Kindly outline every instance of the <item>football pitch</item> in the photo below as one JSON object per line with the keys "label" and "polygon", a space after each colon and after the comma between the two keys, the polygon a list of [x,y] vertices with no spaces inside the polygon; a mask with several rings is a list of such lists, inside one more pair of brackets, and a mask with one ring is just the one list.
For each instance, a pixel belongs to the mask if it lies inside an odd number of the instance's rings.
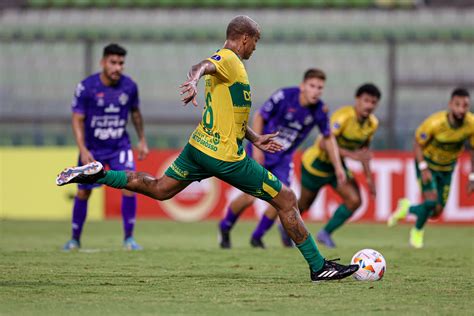
{"label": "football pitch", "polygon": [[[339,248],[331,250],[321,247],[322,252],[329,259],[340,257],[343,264],[347,263],[356,251],[365,248],[374,248],[383,254],[387,262],[387,270],[382,281],[375,282],[358,282],[351,278],[340,281],[314,284],[310,282],[308,267],[296,249],[282,249],[275,228],[266,237],[267,250],[254,249],[249,246],[249,237],[255,223],[246,221],[239,222],[232,233],[233,250],[220,250],[217,245],[217,222],[181,223],[166,221],[138,221],[136,229],[136,239],[146,249],[140,252],[126,252],[121,249],[121,221],[87,222],[82,240],[83,250],[67,254],[59,250],[69,236],[70,223],[64,222],[30,222],[0,221],[0,315],[139,315],[143,314],[236,315],[254,315],[277,314],[287,315],[342,314],[443,314],[448,315],[471,314],[474,309],[474,228],[467,226],[443,226],[429,225],[425,233],[425,249],[415,250],[409,248],[407,242],[410,226],[404,225],[389,230],[384,225],[348,224],[334,235]],[[307,225],[313,235],[322,224],[311,223]]]}

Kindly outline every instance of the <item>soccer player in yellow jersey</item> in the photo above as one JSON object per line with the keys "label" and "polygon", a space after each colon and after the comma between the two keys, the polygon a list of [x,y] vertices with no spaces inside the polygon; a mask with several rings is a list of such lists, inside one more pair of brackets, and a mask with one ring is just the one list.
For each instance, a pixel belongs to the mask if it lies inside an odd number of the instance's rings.
{"label": "soccer player in yellow jersey", "polygon": [[415,214],[417,218],[416,222],[410,233],[410,245],[415,248],[423,248],[423,228],[429,217],[437,217],[442,213],[449,195],[452,174],[457,160],[462,151],[464,145],[469,139],[471,150],[471,171],[469,175],[468,194],[474,193],[474,115],[470,111],[470,97],[468,91],[458,87],[452,92],[447,111],[441,111],[430,116],[416,129],[414,144],[415,164],[417,175],[422,190],[423,204],[410,206],[410,202],[406,199],[400,199],[396,212],[388,219],[388,225],[393,226],[400,220],[405,218],[408,213]]}
{"label": "soccer player in yellow jersey", "polygon": [[246,138],[261,150],[271,152],[281,151],[282,146],[273,139],[277,134],[258,135],[247,125],[251,103],[250,87],[243,60],[250,58],[260,37],[260,28],[256,22],[246,16],[238,16],[231,20],[227,28],[226,41],[223,48],[207,59],[193,66],[188,75],[188,80],[181,85],[184,104],[191,102],[197,107],[196,97],[198,80],[203,76],[205,81],[205,105],[201,122],[192,134],[187,145],[161,178],[157,179],[140,172],[104,170],[100,163],[94,162],[84,166],[65,169],[56,179],[57,186],[75,182],[86,183],[95,182],[140,193],[158,200],[168,200],[193,182],[214,176],[236,187],[244,192],[269,202],[277,210],[284,227],[310,266],[310,276],[312,281],[334,280],[345,278],[358,270],[358,265],[341,265],[323,258],[318,249],[312,236],[308,233],[300,216],[295,194],[262,166],[247,156],[241,142]]}
{"label": "soccer player in yellow jersey", "polygon": [[376,108],[381,97],[380,90],[374,85],[369,83],[361,86],[357,89],[355,96],[355,105],[342,107],[331,115],[331,126],[332,134],[336,139],[348,181],[342,183],[338,181],[337,172],[330,160],[322,138],[318,137],[314,145],[305,151],[302,158],[302,189],[299,201],[299,207],[301,211],[308,210],[322,187],[326,185],[331,185],[342,199],[343,203],[338,208],[325,226],[317,235],[317,240],[332,249],[336,246],[331,236],[331,234],[348,220],[361,204],[361,196],[358,184],[346,166],[343,158],[347,157],[361,162],[365,173],[371,194],[375,197],[376,191],[370,165],[371,153],[369,149],[370,143],[378,127],[378,121],[373,113]]}

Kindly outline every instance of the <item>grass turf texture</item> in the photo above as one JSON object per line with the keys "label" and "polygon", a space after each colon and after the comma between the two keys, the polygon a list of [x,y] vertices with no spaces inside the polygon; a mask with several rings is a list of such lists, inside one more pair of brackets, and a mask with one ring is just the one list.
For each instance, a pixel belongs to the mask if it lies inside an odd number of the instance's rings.
{"label": "grass turf texture", "polygon": [[[81,252],[65,253],[59,250],[69,235],[69,222],[26,222],[0,221],[0,314],[96,315],[111,314],[203,314],[207,315],[320,314],[469,314],[473,310],[474,230],[469,226],[454,227],[428,226],[425,235],[425,249],[419,250],[410,249],[407,244],[409,225],[388,229],[383,225],[350,224],[334,234],[339,247],[333,251],[320,247],[327,258],[341,257],[343,263],[347,263],[356,251],[365,248],[374,248],[383,254],[387,262],[387,272],[383,280],[378,282],[358,282],[351,278],[342,281],[314,284],[309,281],[309,271],[302,257],[296,249],[282,249],[275,228],[266,238],[267,250],[251,249],[248,242],[254,222],[240,222],[235,228],[232,236],[233,250],[219,250],[216,240],[216,222],[188,223],[142,221],[137,224],[136,239],[146,249],[141,252],[126,252],[121,249],[121,224],[117,221],[86,223]],[[308,224],[314,234],[321,224]]]}

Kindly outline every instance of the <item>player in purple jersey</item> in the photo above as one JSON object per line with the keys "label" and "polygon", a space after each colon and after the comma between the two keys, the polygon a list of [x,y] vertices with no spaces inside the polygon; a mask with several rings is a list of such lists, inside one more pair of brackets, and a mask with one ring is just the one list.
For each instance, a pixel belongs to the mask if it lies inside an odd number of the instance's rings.
{"label": "player in purple jersey", "polygon": [[[126,50],[117,44],[110,44],[104,48],[103,55],[101,62],[102,71],[88,77],[78,84],[72,103],[72,123],[74,135],[79,151],[79,158],[78,165],[83,165],[97,160],[115,170],[136,170],[130,141],[126,129],[129,114],[139,138],[138,149],[138,159],[144,159],[149,152],[144,133],[143,121],[139,106],[138,87],[134,81],[123,74]],[[86,218],[88,201],[93,188],[100,185],[80,184],[74,202],[72,221],[72,238],[62,248],[67,251],[80,248],[80,239],[84,222]],[[136,197],[134,193],[123,189],[121,211],[123,220],[124,236],[124,248],[131,250],[140,250],[141,248],[135,241],[133,235],[136,213]]]}
{"label": "player in purple jersey", "polygon": [[[252,128],[259,134],[279,133],[276,139],[283,147],[282,151],[274,153],[263,152],[250,144],[247,147],[247,153],[271,172],[286,185],[290,187],[290,179],[293,167],[293,155],[296,149],[310,133],[314,126],[318,127],[325,139],[331,140],[328,113],[328,108],[320,98],[323,92],[326,76],[324,72],[318,69],[310,69],[305,72],[302,83],[297,87],[283,88],[274,93],[255,114]],[[243,211],[254,203],[256,197],[243,193],[230,203],[225,216],[219,224],[220,248],[231,248],[230,232],[236,222]],[[262,238],[263,234],[273,225],[275,219],[271,219],[263,215],[257,227],[253,233],[250,242],[253,247],[265,248]],[[328,141],[328,145],[331,149],[334,159],[341,161],[334,140]],[[288,246],[293,245],[291,240],[281,228],[283,242]],[[341,164],[341,176],[344,176]],[[267,209],[274,209],[270,204]]]}

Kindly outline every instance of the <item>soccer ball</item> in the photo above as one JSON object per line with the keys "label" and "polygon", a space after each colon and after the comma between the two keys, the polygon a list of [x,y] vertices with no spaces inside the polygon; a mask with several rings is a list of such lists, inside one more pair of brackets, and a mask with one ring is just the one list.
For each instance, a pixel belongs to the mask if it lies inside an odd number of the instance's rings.
{"label": "soccer ball", "polygon": [[384,257],[378,252],[372,249],[364,249],[357,252],[353,257],[350,264],[359,264],[359,270],[352,275],[356,280],[363,281],[376,281],[382,279],[383,276],[386,270],[386,263]]}

